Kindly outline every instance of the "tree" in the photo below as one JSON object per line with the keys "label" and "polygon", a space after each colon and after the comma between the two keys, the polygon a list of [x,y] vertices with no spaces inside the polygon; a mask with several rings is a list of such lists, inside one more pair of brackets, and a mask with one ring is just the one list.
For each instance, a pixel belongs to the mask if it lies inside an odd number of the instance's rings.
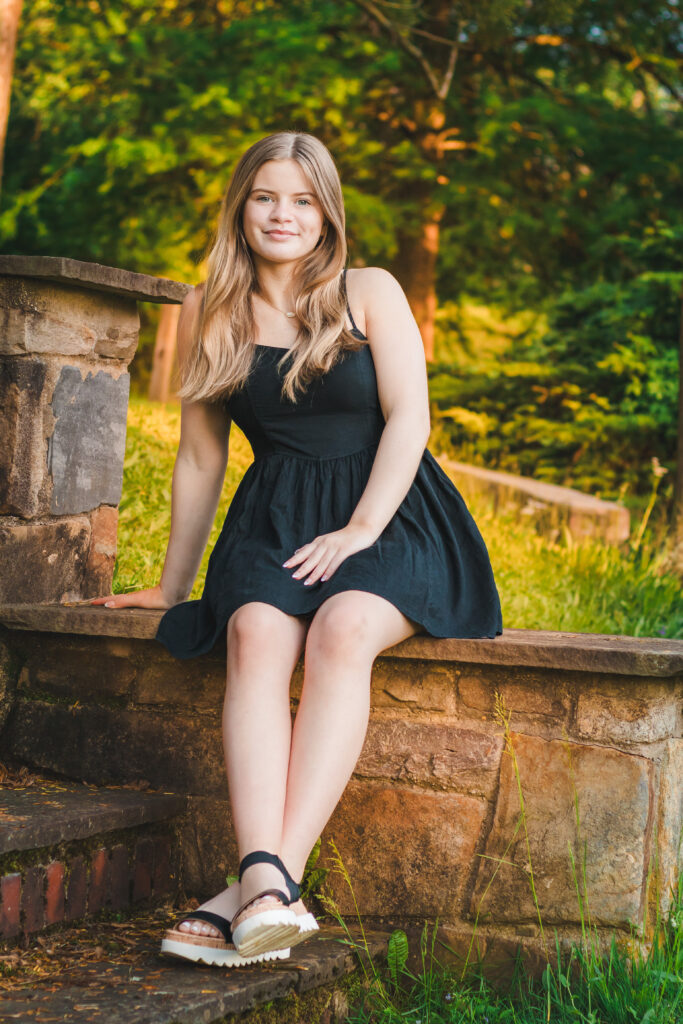
{"label": "tree", "polygon": [[22,7],[22,0],[0,0],[0,186],[2,181],[2,175],[6,134],[9,115],[10,97],[17,31]]}

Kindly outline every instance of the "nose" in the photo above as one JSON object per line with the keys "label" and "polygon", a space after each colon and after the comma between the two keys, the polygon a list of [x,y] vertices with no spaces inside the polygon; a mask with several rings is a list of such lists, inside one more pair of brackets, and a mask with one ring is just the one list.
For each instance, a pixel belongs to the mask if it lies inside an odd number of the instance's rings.
{"label": "nose", "polygon": [[283,199],[279,201],[275,202],[271,208],[271,219],[277,221],[278,223],[285,222],[291,222],[293,218],[290,210],[287,204]]}

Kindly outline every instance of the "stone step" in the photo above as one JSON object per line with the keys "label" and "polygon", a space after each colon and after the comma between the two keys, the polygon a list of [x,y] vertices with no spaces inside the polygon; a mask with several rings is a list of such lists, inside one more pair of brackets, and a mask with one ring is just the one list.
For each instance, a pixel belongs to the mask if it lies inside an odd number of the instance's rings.
{"label": "stone step", "polygon": [[[0,1021],[24,1020],[39,1024],[60,1021],[118,1024],[211,1024],[254,1009],[254,1019],[339,1022],[345,1021],[348,1008],[348,993],[359,972],[359,959],[344,941],[346,935],[339,926],[323,925],[318,934],[293,948],[289,960],[230,969],[187,963],[160,955],[162,931],[176,920],[181,911],[170,903],[133,914],[125,922],[91,921],[82,926],[31,939],[28,948],[3,958],[5,975],[0,1003]],[[365,931],[369,954],[376,960],[385,957],[389,934]],[[258,1008],[275,1001],[267,1018],[260,1017]],[[251,1020],[249,1014],[239,1021]]]}
{"label": "stone step", "polygon": [[71,922],[106,911],[122,911],[136,903],[145,903],[177,893],[177,845],[174,841],[174,822],[185,810],[186,798],[174,794],[134,790],[129,788],[100,787],[34,776],[28,786],[19,785],[0,791],[0,939],[15,941],[63,922]]}

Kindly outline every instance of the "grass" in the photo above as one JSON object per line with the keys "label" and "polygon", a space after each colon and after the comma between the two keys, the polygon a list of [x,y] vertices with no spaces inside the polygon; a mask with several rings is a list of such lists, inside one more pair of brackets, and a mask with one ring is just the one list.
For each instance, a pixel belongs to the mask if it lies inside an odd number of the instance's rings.
{"label": "grass", "polygon": [[[680,581],[662,571],[663,541],[650,521],[640,538],[637,526],[631,544],[619,549],[593,540],[575,540],[567,530],[554,542],[537,534],[533,527],[513,513],[494,515],[491,504],[482,499],[467,502],[487,544],[501,597],[505,627],[683,638],[683,606],[680,601]],[[119,512],[118,555],[114,572],[113,593],[127,592],[154,586],[160,579],[170,527],[172,473],[180,432],[180,407],[177,401],[159,405],[133,394],[129,407],[123,491]],[[233,424],[228,468],[214,526],[190,597],[201,597],[209,556],[235,490],[251,461],[251,448],[240,430]]]}
{"label": "grass", "polygon": [[[362,983],[358,986],[347,1024],[462,1024],[473,1022],[480,1024],[679,1024],[683,1017],[683,874],[679,878],[665,919],[659,913],[659,897],[650,945],[643,945],[633,925],[631,939],[618,941],[613,933],[606,944],[592,921],[586,881],[586,845],[578,869],[570,844],[569,848],[581,924],[581,941],[570,945],[568,952],[563,950],[556,930],[553,951],[549,950],[536,893],[526,826],[527,810],[507,712],[500,696],[496,694],[496,715],[503,728],[505,755],[511,757],[517,782],[520,814],[511,839],[522,828],[530,869],[527,876],[539,922],[538,940],[543,952],[545,966],[539,977],[526,973],[522,957],[518,954],[511,979],[504,989],[487,980],[485,963],[470,961],[477,932],[479,909],[474,919],[471,945],[460,970],[438,960],[437,947],[456,955],[438,936],[438,921],[425,923],[419,943],[418,970],[409,969],[409,948],[406,933],[397,928],[390,937],[386,963],[379,965],[371,956],[350,878],[334,841],[330,840],[332,872],[351,892],[361,938],[354,940],[332,894],[326,886],[320,900],[345,932],[344,942],[354,950],[362,969]],[[577,791],[574,785],[574,804],[577,832],[581,838],[581,822]]]}

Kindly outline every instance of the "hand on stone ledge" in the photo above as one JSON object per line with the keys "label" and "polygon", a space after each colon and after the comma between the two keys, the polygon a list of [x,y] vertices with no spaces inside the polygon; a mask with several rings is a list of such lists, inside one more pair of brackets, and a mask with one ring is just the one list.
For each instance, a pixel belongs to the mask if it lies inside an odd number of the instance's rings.
{"label": "hand on stone ledge", "polygon": [[105,596],[92,599],[89,603],[93,605],[104,605],[105,607],[118,609],[128,607],[139,607],[157,609],[169,609],[174,603],[167,598],[160,586],[151,588],[133,592]]}

